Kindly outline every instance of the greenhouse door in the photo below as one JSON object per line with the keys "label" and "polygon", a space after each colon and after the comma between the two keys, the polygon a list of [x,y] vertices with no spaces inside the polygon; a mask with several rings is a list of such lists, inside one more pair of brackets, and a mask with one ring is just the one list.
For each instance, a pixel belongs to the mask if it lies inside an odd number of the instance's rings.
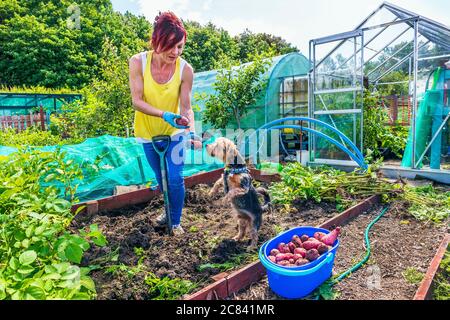
{"label": "greenhouse door", "polygon": [[[310,118],[317,119],[327,123],[345,134],[361,151],[363,147],[363,114],[362,110],[364,85],[363,84],[363,34],[361,30],[345,33],[310,41],[310,60],[313,65],[312,71],[309,75],[310,88],[308,113]],[[310,161],[315,163],[332,164],[350,164],[354,163],[346,153],[336,146],[323,138],[311,135],[308,140],[312,142],[310,150]],[[333,132],[317,125],[312,125],[314,129],[326,134],[346,146],[346,143]]]}

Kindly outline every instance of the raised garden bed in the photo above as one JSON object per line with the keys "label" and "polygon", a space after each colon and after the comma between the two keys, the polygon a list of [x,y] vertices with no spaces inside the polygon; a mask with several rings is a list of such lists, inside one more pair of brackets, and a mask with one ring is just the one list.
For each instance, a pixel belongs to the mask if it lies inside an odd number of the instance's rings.
{"label": "raised garden bed", "polygon": [[[403,207],[394,204],[372,229],[370,235],[372,254],[367,264],[347,278],[336,285],[334,289],[338,294],[337,299],[346,300],[409,300],[417,296],[419,285],[430,265],[447,232],[446,224],[436,225],[419,222],[406,215]],[[365,255],[364,238],[364,232],[369,223],[380,213],[382,206],[378,207],[352,219],[344,225],[335,262],[334,271],[339,274],[345,271],[361,259]],[[267,300],[276,299],[283,299],[271,291],[265,278],[253,284],[230,297],[232,299],[252,300],[257,299]]]}
{"label": "raised garden bed", "polygon": [[[250,240],[238,243],[232,239],[237,233],[236,222],[229,204],[222,201],[222,193],[209,198],[210,185],[220,176],[220,171],[187,179],[186,201],[182,221],[186,234],[180,238],[167,236],[164,229],[157,227],[154,223],[155,218],[164,210],[162,197],[157,191],[141,190],[107,199],[92,202],[73,222],[71,226],[72,230],[83,228],[91,224],[97,224],[108,240],[108,245],[102,248],[96,247],[89,250],[82,261],[82,265],[101,265],[103,268],[92,271],[91,275],[95,282],[99,299],[150,299],[154,298],[149,291],[144,279],[146,274],[143,270],[150,272],[160,279],[164,278],[188,280],[198,285],[188,291],[191,293],[211,284],[224,276],[224,271],[231,272],[257,260],[257,251],[246,252]],[[264,215],[263,225],[259,233],[259,245],[293,225],[312,225],[326,221],[339,214],[333,204],[326,203],[318,204],[311,202],[293,203],[289,209],[276,205],[273,213]],[[251,174],[265,186],[277,179],[277,175],[262,175],[254,170]],[[118,261],[108,261],[115,253],[118,255]],[[224,292],[228,293],[228,286]]]}

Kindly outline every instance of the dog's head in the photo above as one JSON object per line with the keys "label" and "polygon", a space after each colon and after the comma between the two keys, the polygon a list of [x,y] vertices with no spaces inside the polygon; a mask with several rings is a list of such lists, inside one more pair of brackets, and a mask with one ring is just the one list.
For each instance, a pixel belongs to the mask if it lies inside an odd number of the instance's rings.
{"label": "dog's head", "polygon": [[209,155],[218,159],[222,161],[227,165],[234,164],[245,164],[245,160],[240,154],[235,144],[230,140],[226,138],[220,137],[213,143],[206,145],[206,150]]}

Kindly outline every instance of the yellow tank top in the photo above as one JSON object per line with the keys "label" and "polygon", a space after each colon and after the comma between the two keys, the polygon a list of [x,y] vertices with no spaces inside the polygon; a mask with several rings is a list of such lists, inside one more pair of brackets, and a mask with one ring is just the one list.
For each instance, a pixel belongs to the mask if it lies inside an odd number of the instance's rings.
{"label": "yellow tank top", "polygon": [[[145,102],[158,109],[178,114],[180,113],[179,108],[180,88],[181,84],[180,65],[180,56],[176,61],[175,71],[171,79],[166,84],[160,84],[155,81],[151,73],[152,51],[147,52],[147,60],[144,73],[143,82],[144,87],[143,98]],[[162,135],[167,135],[171,136],[181,131],[183,131],[173,127],[161,118],[148,115],[136,110],[135,112],[134,125],[134,133],[135,137],[150,140],[155,136]]]}

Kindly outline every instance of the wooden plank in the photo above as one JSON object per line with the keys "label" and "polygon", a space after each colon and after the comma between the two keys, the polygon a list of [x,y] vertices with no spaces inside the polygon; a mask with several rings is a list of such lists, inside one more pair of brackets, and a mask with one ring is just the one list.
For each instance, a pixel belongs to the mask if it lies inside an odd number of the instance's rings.
{"label": "wooden plank", "polygon": [[144,203],[149,201],[157,195],[160,194],[160,190],[152,190],[149,188],[138,190],[131,192],[122,194],[101,199],[97,200],[99,205],[98,208],[99,212],[104,212],[113,210],[123,208],[130,205],[134,205]]}
{"label": "wooden plank", "polygon": [[281,176],[278,174],[267,173],[260,170],[254,169],[255,168],[250,168],[250,173],[251,175],[254,179],[259,181],[268,183],[281,181]]}
{"label": "wooden plank", "polygon": [[183,300],[214,300],[223,299],[227,297],[228,295],[227,280],[228,279],[224,278],[222,279],[217,281],[212,284],[207,286],[199,291],[195,293],[185,297],[184,298]]}
{"label": "wooden plank", "polygon": [[348,209],[336,216],[323,223],[320,227],[327,229],[335,227],[341,225],[365,211],[366,211],[372,206],[380,202],[381,198],[379,195],[373,195],[367,199]]}
{"label": "wooden plank", "polygon": [[440,244],[434,257],[431,262],[425,275],[413,299],[414,300],[429,300],[432,298],[433,282],[436,275],[439,269],[440,264],[444,256],[450,242],[450,234],[446,234],[446,235]]}
{"label": "wooden plank", "polygon": [[228,289],[228,296],[230,296],[234,293],[236,293],[240,290],[249,286],[253,283],[259,281],[266,273],[266,268],[262,265],[260,261],[256,261],[232,273],[227,277]]}

